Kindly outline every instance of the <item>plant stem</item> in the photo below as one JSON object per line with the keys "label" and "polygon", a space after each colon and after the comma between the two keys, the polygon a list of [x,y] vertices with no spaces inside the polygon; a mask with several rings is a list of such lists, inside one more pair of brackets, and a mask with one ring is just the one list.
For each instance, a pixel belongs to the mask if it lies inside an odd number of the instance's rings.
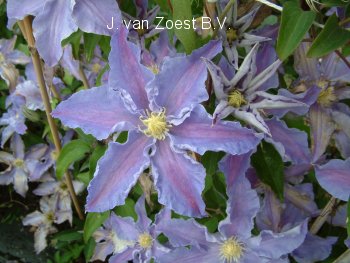
{"label": "plant stem", "polygon": [[346,263],[350,262],[350,249],[347,249],[344,253],[339,256],[333,263]]}
{"label": "plant stem", "polygon": [[[271,1],[265,0],[256,0],[256,1],[268,6],[276,10],[281,12],[283,11],[283,7],[282,7],[270,2]],[[319,23],[315,21],[313,21],[313,25],[314,25],[320,28],[324,28],[324,25]]]}
{"label": "plant stem", "polygon": [[[32,22],[31,18],[27,16],[23,21],[18,22],[25,38],[26,38],[31,55],[41,95],[45,108],[46,114],[50,128],[54,143],[57,153],[61,152],[61,144],[57,127],[51,115],[51,110],[52,112],[50,101],[46,87],[42,69],[41,60],[38,52],[35,46],[35,40],[33,34],[32,26]],[[70,175],[66,172],[65,177],[67,186],[75,208],[80,219],[83,220],[84,216],[80,208]]]}
{"label": "plant stem", "polygon": [[82,80],[83,84],[85,88],[85,89],[89,89],[90,87],[90,85],[87,78],[85,73],[82,67],[80,66],[79,70],[79,74]]}
{"label": "plant stem", "polygon": [[312,225],[310,229],[310,233],[316,235],[328,218],[328,217],[332,212],[334,208],[339,202],[340,201],[333,197],[330,200],[323,209],[320,214],[316,219]]}
{"label": "plant stem", "polygon": [[339,22],[339,26],[342,26],[350,22],[350,17],[347,18]]}
{"label": "plant stem", "polygon": [[[222,23],[225,17],[232,7],[235,2],[235,0],[230,0],[228,4],[226,5],[224,9],[220,15],[218,21],[219,19],[220,23]],[[213,39],[214,38],[216,37],[218,33],[219,27],[215,27],[213,35]]]}
{"label": "plant stem", "polygon": [[340,59],[344,60],[343,61],[348,67],[350,70],[350,63],[344,55],[343,57],[343,55],[339,50],[335,50],[335,52],[340,58]]}

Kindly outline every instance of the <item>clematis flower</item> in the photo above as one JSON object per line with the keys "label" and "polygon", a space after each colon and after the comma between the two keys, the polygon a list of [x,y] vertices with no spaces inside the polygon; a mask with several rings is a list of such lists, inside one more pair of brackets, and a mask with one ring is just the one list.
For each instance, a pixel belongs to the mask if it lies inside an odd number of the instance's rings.
{"label": "clematis flower", "polygon": [[0,151],[0,162],[5,164],[9,167],[6,170],[0,173],[0,185],[7,185],[13,183],[15,191],[24,197],[28,189],[28,177],[32,176],[33,172],[44,174],[43,173],[47,170],[43,169],[39,169],[40,164],[39,160],[42,154],[47,148],[47,146],[41,144],[35,147],[32,147],[25,155],[24,150],[24,146],[23,142],[21,138],[17,133],[11,138],[11,148],[13,155],[6,152]]}
{"label": "clematis flower", "polygon": [[[53,177],[49,177],[36,188],[33,192],[35,195],[42,196],[51,196],[51,198],[55,200],[58,210],[65,211],[66,218],[72,225],[72,219],[73,219],[72,215],[73,211],[72,210],[70,194],[68,188],[67,184],[63,181],[56,181]],[[76,195],[80,194],[84,189],[84,183],[74,180],[72,182]]]}
{"label": "clematis flower", "polygon": [[23,114],[22,107],[11,106],[6,110],[8,111],[4,113],[0,119],[0,126],[5,126],[2,130],[1,143],[0,147],[3,148],[5,144],[12,135],[16,133],[21,135],[25,133],[27,129],[27,127],[25,124],[25,117]]}
{"label": "clematis flower", "polygon": [[[229,197],[227,209],[227,218],[219,223],[219,233],[210,234],[201,226],[194,227],[192,223],[192,229],[188,229],[188,235],[196,233],[192,236],[197,237],[196,241],[199,246],[193,245],[190,249],[184,248],[176,249],[169,253],[161,257],[160,262],[164,263],[180,261],[185,263],[194,261],[205,262],[220,262],[224,263],[229,262],[245,263],[258,262],[276,262],[295,249],[304,241],[307,230],[307,221],[285,232],[276,234],[268,230],[261,231],[258,236],[252,236],[251,231],[254,226],[253,220],[259,209],[259,200],[256,192],[252,190],[249,182],[245,177],[244,167],[246,163],[237,167],[242,157],[227,155],[219,164],[220,170],[224,172],[228,188],[227,191]],[[203,234],[199,235],[200,231]]]}
{"label": "clematis flower", "polygon": [[[124,23],[128,28],[129,32],[129,40],[137,44],[144,48],[145,46],[145,39],[153,36],[161,32],[162,30],[157,29],[157,27],[154,23],[160,8],[157,4],[152,10],[148,11],[148,0],[133,0],[136,7],[136,17],[133,17],[127,13],[123,13]],[[137,30],[133,28],[133,23],[140,23],[141,20],[143,24]],[[147,26],[145,25],[147,22]]]}
{"label": "clematis flower", "polygon": [[[73,57],[72,49],[71,45],[67,45],[64,49],[63,55],[60,64],[71,74],[77,79],[82,81],[82,78],[79,72],[81,66],[85,74],[90,85],[91,86],[95,86],[97,77],[101,70],[105,67],[106,63],[102,58],[101,50],[97,45],[94,52],[94,56],[90,62],[84,61],[80,62]],[[101,80],[109,80],[104,75]]]}
{"label": "clematis flower", "polygon": [[[247,48],[248,51],[253,46],[258,43],[270,40],[270,38],[264,36],[260,36],[249,33],[246,32],[250,26],[261,5],[260,3],[254,4],[250,11],[243,15],[242,17],[238,18],[238,1],[235,1],[230,11],[228,16],[226,16],[224,28],[219,31],[222,36],[223,42],[223,46],[229,62],[235,69],[239,69],[238,68],[239,57],[237,48],[242,47]],[[221,1],[218,6],[219,8],[223,9],[226,5],[228,1]]]}
{"label": "clematis flower", "polygon": [[[309,115],[312,139],[312,162],[316,163],[324,153],[333,134],[336,144],[335,144],[344,158],[350,157],[349,153],[350,139],[350,108],[345,104],[340,101],[350,97],[350,93],[347,84],[350,80],[350,71],[346,64],[334,53],[320,59],[307,58],[306,54],[309,44],[305,43],[300,45],[295,54],[295,68],[299,75],[299,83],[297,87],[302,90],[306,90],[305,93],[315,93],[316,95],[313,100],[305,101],[310,107]],[[301,100],[300,94],[294,94],[283,91],[279,94],[298,100]]]}
{"label": "clematis flower", "polygon": [[201,193],[204,187],[205,168],[189,156],[186,151],[192,151],[201,154],[208,150],[228,152],[232,154],[242,154],[254,148],[261,140],[249,130],[241,127],[237,122],[219,122],[212,127],[212,120],[200,103],[209,98],[204,85],[207,75],[205,64],[201,61],[201,57],[212,58],[221,50],[221,42],[213,41],[186,57],[165,58],[160,74],[155,75],[140,63],[140,48],[126,40],[128,31],[121,29],[113,36],[111,44],[112,48],[109,58],[110,65],[109,88],[105,86],[79,92],[60,104],[53,112],[53,116],[60,119],[64,125],[74,128],[79,127],[85,132],[91,134],[100,140],[105,139],[112,133],[125,130],[129,131],[128,141],[123,144],[111,142],[106,153],[99,161],[94,177],[89,186],[86,210],[92,212],[105,211],[123,203],[128,193],[142,172],[149,167],[159,196],[159,202],[181,214],[192,216],[204,216],[205,205],[201,197]]}
{"label": "clematis flower", "polygon": [[104,227],[98,230],[94,234],[94,239],[98,242],[92,260],[105,260],[109,254],[114,254],[109,260],[110,263],[126,262],[129,260],[133,260],[133,262],[149,262],[153,257],[157,263],[158,262],[157,258],[163,254],[169,252],[170,248],[160,244],[157,239],[160,233],[158,229],[158,224],[167,224],[168,220],[170,220],[170,211],[163,209],[157,214],[154,223],[148,218],[145,208],[145,199],[143,195],[136,203],[135,208],[138,219],[136,223],[131,217],[118,217],[113,212],[104,224]]}
{"label": "clematis flower", "polygon": [[158,74],[164,61],[165,57],[170,57],[181,56],[181,54],[176,53],[176,48],[169,43],[168,35],[167,31],[163,31],[159,34],[159,38],[152,42],[150,46],[149,51],[143,47],[142,52],[142,64],[149,68],[154,74]]}
{"label": "clematis flower", "polygon": [[245,58],[237,72],[223,60],[221,62],[221,68],[210,61],[206,60],[207,67],[212,77],[213,81],[214,90],[218,103],[214,113],[214,119],[222,119],[231,114],[236,118],[244,121],[259,130],[271,136],[269,128],[265,122],[263,115],[264,111],[269,109],[292,108],[306,107],[306,104],[283,96],[275,95],[265,92],[271,88],[276,88],[278,85],[272,77],[281,64],[281,60],[276,60],[266,68],[256,67],[254,62],[260,61],[271,52],[271,47],[265,46],[267,49],[260,53],[257,53],[259,45],[255,45]]}
{"label": "clematis flower", "polygon": [[34,245],[36,253],[38,254],[47,247],[46,237],[50,234],[57,232],[57,228],[52,225],[55,223],[60,224],[64,222],[66,217],[66,211],[61,211],[57,209],[56,205],[56,201],[54,198],[44,197],[40,201],[40,211],[35,211],[27,215],[22,221],[24,226],[32,226],[34,229]]}
{"label": "clematis flower", "polygon": [[23,53],[18,50],[15,50],[14,48],[16,41],[16,36],[11,39],[7,40],[8,39],[0,39],[0,75],[6,82],[8,86],[12,89],[16,86],[19,73],[18,72],[14,65],[18,64],[23,65],[30,63],[30,58]]}
{"label": "clematis flower", "polygon": [[334,159],[323,165],[315,165],[315,174],[317,179],[319,183],[322,187],[324,189],[333,196],[341,200],[345,201],[349,201],[350,191],[350,175],[349,171],[350,167],[350,158],[344,161],[345,160]]}
{"label": "clematis flower", "polygon": [[16,20],[22,20],[25,16],[30,15],[35,16],[33,23],[33,29],[37,48],[40,55],[44,60],[48,66],[53,67],[58,63],[63,53],[61,41],[69,36],[79,28],[85,32],[106,35],[110,35],[115,31],[117,27],[113,30],[109,30],[107,27],[113,16],[119,25],[121,22],[121,16],[119,8],[115,0],[104,0],[103,3],[97,3],[93,0],[35,0],[31,1],[9,0],[7,6],[7,14],[10,22],[8,27],[11,27]]}

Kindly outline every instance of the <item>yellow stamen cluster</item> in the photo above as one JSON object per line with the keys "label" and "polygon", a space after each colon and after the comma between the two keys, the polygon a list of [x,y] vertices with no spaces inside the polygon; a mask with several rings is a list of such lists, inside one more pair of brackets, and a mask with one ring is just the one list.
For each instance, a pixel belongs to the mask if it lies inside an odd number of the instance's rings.
{"label": "yellow stamen cluster", "polygon": [[99,73],[100,69],[101,71],[101,65],[97,63],[96,63],[94,64],[93,64],[92,68],[92,72],[97,73],[95,74]]}
{"label": "yellow stamen cluster", "polygon": [[4,55],[0,52],[0,63],[4,61],[5,61],[5,59]]}
{"label": "yellow stamen cluster", "polygon": [[325,107],[330,107],[336,100],[337,102],[337,98],[334,91],[334,87],[323,88],[319,95],[317,100],[319,104]]}
{"label": "yellow stamen cluster", "polygon": [[231,43],[237,39],[238,37],[237,32],[238,31],[233,28],[231,27],[227,29],[226,34],[227,40],[230,44]]}
{"label": "yellow stamen cluster", "polygon": [[149,249],[152,245],[153,243],[153,239],[148,233],[144,233],[140,235],[138,239],[138,242],[141,247],[145,249]]}
{"label": "yellow stamen cluster", "polygon": [[244,252],[244,248],[243,244],[233,237],[231,237],[222,244],[220,248],[220,254],[221,258],[225,260],[225,262],[230,263],[234,262],[238,262],[242,256]]}
{"label": "yellow stamen cluster", "polygon": [[228,96],[228,104],[233,107],[235,108],[239,108],[243,105],[247,104],[247,102],[241,92],[235,89],[236,90],[231,91]]}
{"label": "yellow stamen cluster", "polygon": [[55,218],[55,216],[53,212],[48,212],[50,213],[45,214],[47,222],[48,221],[49,222],[53,222]]}
{"label": "yellow stamen cluster", "polygon": [[171,125],[167,123],[166,118],[165,109],[160,112],[152,112],[146,111],[147,115],[147,117],[140,117],[140,119],[145,126],[148,127],[142,132],[147,136],[152,137],[157,139],[158,140],[164,140],[168,132]]}
{"label": "yellow stamen cluster", "polygon": [[158,65],[154,64],[153,64],[147,68],[150,69],[155,75],[159,73],[160,71]]}
{"label": "yellow stamen cluster", "polygon": [[61,182],[59,186],[60,189],[64,191],[66,191],[68,188],[67,184],[65,182]]}
{"label": "yellow stamen cluster", "polygon": [[147,31],[143,28],[138,28],[137,31],[138,34],[141,38],[146,32]]}
{"label": "yellow stamen cluster", "polygon": [[59,154],[58,153],[56,150],[53,150],[50,154],[50,155],[53,160],[57,160]]}
{"label": "yellow stamen cluster", "polygon": [[24,163],[25,162],[21,159],[15,159],[13,163],[15,165],[13,166],[19,167],[23,167]]}

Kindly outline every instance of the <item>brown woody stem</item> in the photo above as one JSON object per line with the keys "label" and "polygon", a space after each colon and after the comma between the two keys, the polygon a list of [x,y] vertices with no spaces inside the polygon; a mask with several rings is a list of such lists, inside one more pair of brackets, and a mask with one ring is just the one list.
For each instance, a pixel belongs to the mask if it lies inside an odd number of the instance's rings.
{"label": "brown woody stem", "polygon": [[[51,115],[51,110],[52,112],[49,96],[47,91],[40,58],[39,54],[35,46],[35,40],[33,34],[31,17],[26,16],[23,20],[18,22],[20,28],[24,36],[27,41],[29,49],[30,50],[35,72],[39,87],[41,95],[45,108],[47,118],[50,128],[54,143],[57,153],[59,153],[62,147],[57,127]],[[65,177],[66,183],[76,211],[80,219],[82,220],[84,219],[84,215],[80,207],[73,185],[70,175],[66,172]]]}
{"label": "brown woody stem", "polygon": [[316,219],[312,225],[310,229],[310,233],[316,235],[326,221],[327,221],[328,217],[332,212],[334,208],[339,202],[336,198],[332,197],[330,200],[323,209],[320,214]]}

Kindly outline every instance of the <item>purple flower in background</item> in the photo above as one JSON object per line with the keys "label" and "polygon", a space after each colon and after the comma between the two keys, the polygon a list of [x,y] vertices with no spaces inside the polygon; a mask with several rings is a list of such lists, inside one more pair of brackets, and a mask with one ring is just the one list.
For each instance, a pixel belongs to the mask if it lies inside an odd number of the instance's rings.
{"label": "purple flower in background", "polygon": [[[244,47],[248,50],[257,43],[270,40],[270,38],[262,36],[254,35],[246,32],[250,26],[253,21],[256,14],[261,6],[260,3],[256,3],[249,12],[238,18],[238,1],[235,1],[234,5],[225,20],[225,30],[220,30],[223,40],[223,46],[229,62],[230,64],[234,65],[235,69],[238,69],[239,57],[237,48]],[[218,7],[224,8],[228,1],[223,1]]]}
{"label": "purple flower in background", "polygon": [[215,65],[212,61],[206,60],[207,65],[212,77],[214,89],[218,104],[213,115],[215,120],[224,118],[231,114],[236,118],[244,121],[259,130],[271,136],[271,133],[264,119],[264,111],[271,109],[306,107],[306,104],[300,102],[283,96],[275,95],[265,92],[271,88],[276,88],[279,82],[274,78],[274,74],[281,64],[281,61],[277,60],[266,65],[266,67],[257,67],[256,62],[263,60],[269,59],[270,56],[274,56],[275,52],[271,46],[265,45],[262,51],[258,53],[258,45],[255,45],[245,58],[237,72],[223,60],[220,62],[221,68]]}
{"label": "purple flower in background", "polygon": [[321,186],[329,193],[333,196],[341,200],[345,201],[349,201],[350,191],[350,158],[344,161],[345,160],[334,159],[323,165],[315,165],[315,174],[318,181]]}
{"label": "purple flower in background", "polygon": [[220,168],[225,174],[228,189],[227,192],[229,197],[227,211],[227,218],[219,223],[219,233],[211,234],[207,233],[203,227],[198,226],[188,230],[189,237],[193,234],[198,238],[196,241],[198,245],[194,245],[189,249],[184,248],[176,249],[166,255],[162,256],[160,262],[164,263],[180,261],[185,263],[197,261],[202,262],[220,262],[224,263],[231,262],[243,263],[260,262],[276,262],[283,256],[291,252],[295,249],[304,241],[307,230],[307,221],[287,231],[277,234],[267,230],[261,231],[258,236],[252,236],[251,231],[254,226],[253,220],[259,209],[259,200],[256,192],[252,190],[249,181],[245,178],[246,162],[242,160],[242,156],[233,156],[227,155],[220,163]]}
{"label": "purple flower in background", "polygon": [[138,219],[136,223],[131,217],[118,217],[113,212],[104,224],[104,228],[99,229],[94,233],[94,237],[97,243],[94,255],[92,260],[105,260],[109,254],[114,254],[109,260],[110,263],[126,262],[129,260],[133,260],[133,262],[149,262],[153,257],[158,263],[157,258],[163,254],[168,253],[170,249],[160,244],[157,240],[157,238],[160,233],[158,229],[158,224],[166,224],[170,220],[170,211],[164,209],[157,213],[154,224],[147,216],[145,205],[145,198],[142,196],[136,203],[135,208]]}
{"label": "purple flower in background", "polygon": [[200,103],[209,98],[204,85],[207,75],[205,64],[201,61],[201,57],[212,58],[221,50],[221,42],[213,41],[202,48],[193,52],[192,55],[165,59],[160,73],[154,76],[148,69],[140,64],[140,48],[127,41],[127,30],[121,29],[112,37],[112,48],[109,59],[111,68],[108,87],[101,87],[79,92],[60,104],[53,113],[54,117],[58,118],[67,126],[74,128],[79,127],[86,133],[90,133],[100,140],[105,139],[112,133],[125,130],[129,131],[128,141],[123,144],[111,142],[105,155],[100,159],[93,179],[88,188],[87,211],[105,211],[123,203],[131,188],[145,169],[149,167],[159,194],[159,202],[181,214],[192,216],[204,216],[205,205],[201,197],[201,193],[204,187],[205,170],[203,166],[191,158],[186,151],[192,151],[202,154],[208,150],[228,152],[232,154],[242,154],[253,148],[259,143],[260,139],[247,129],[241,127],[239,123],[231,122],[219,122],[212,127],[212,120]]}
{"label": "purple flower in background", "polygon": [[16,41],[16,36],[11,39],[7,40],[8,39],[0,39],[0,76],[4,79],[12,90],[15,86],[17,81],[18,73],[17,69],[13,66],[19,64],[24,65],[30,62],[30,58],[23,53],[18,50],[15,50],[14,48]]}
{"label": "purple flower in background", "polygon": [[25,124],[25,118],[22,111],[22,107],[12,106],[8,108],[6,113],[4,113],[0,119],[0,126],[5,126],[2,130],[1,145],[0,147],[3,148],[5,144],[12,135],[16,133],[21,134],[21,135],[25,133],[27,129],[27,127]]}
{"label": "purple flower in background", "polygon": [[19,135],[15,134],[11,140],[11,148],[13,155],[6,152],[0,151],[0,163],[8,164],[8,168],[4,171],[0,173],[0,185],[7,185],[13,183],[15,191],[24,197],[28,189],[28,181],[29,177],[33,176],[33,172],[40,173],[39,177],[47,170],[43,169],[37,169],[38,166],[40,166],[40,159],[42,154],[48,146],[44,145],[40,145],[36,147],[32,148],[25,154],[23,141]]}
{"label": "purple flower in background", "polygon": [[163,31],[159,34],[159,38],[152,42],[150,46],[149,51],[143,47],[142,52],[142,58],[141,62],[155,74],[159,73],[165,57],[170,57],[181,56],[181,55],[177,53],[175,47],[170,44],[167,31]]}
{"label": "purple flower in background", "polygon": [[44,197],[40,199],[40,211],[35,211],[27,215],[22,221],[25,226],[34,226],[34,245],[36,253],[39,253],[47,247],[46,237],[50,234],[57,232],[57,229],[53,225],[53,223],[61,224],[65,221],[67,217],[66,215],[67,211],[61,211],[57,208],[55,198]]}
{"label": "purple flower in background", "polygon": [[[295,53],[295,66],[300,78],[300,85],[304,85],[307,91],[316,90],[318,97],[306,103],[312,106],[309,113],[312,138],[312,151],[313,153],[312,162],[316,163],[324,153],[332,135],[334,135],[337,147],[344,158],[350,157],[349,146],[350,148],[350,108],[344,103],[339,101],[350,98],[349,88],[347,84],[350,80],[350,72],[347,66],[334,52],[327,56],[320,59],[307,58],[306,51],[309,46],[307,43],[302,43]],[[284,95],[293,98],[298,99],[296,95],[288,93]]]}
{"label": "purple flower in background", "polygon": [[[53,177],[49,177],[36,188],[33,192],[35,195],[42,196],[51,196],[51,198],[55,200],[58,209],[62,211],[66,211],[65,216],[66,216],[65,220],[68,220],[72,225],[72,211],[71,200],[67,184],[63,181],[56,181]],[[72,182],[76,194],[80,194],[84,189],[84,184],[79,181],[73,180]]]}
{"label": "purple flower in background", "polygon": [[[73,57],[72,49],[71,45],[67,45],[64,49],[63,55],[60,64],[71,74],[77,79],[83,81],[82,77],[79,71],[80,71],[80,66],[85,73],[90,86],[96,86],[96,80],[98,76],[102,70],[106,66],[106,62],[103,60],[100,48],[97,45],[94,52],[94,56],[90,62],[84,61],[82,63]],[[105,77],[102,77],[102,81],[106,79]]]}
{"label": "purple flower in background", "polygon": [[145,38],[149,38],[161,32],[154,23],[158,13],[160,9],[159,6],[155,6],[152,10],[148,11],[148,0],[133,0],[136,7],[136,18],[131,16],[127,13],[123,13],[124,23],[127,27],[129,31],[129,39],[136,44],[140,44],[141,47],[145,47]]}
{"label": "purple flower in background", "polygon": [[38,51],[40,55],[45,61],[47,65],[51,67],[57,64],[63,54],[63,50],[61,45],[61,41],[69,36],[79,28],[85,32],[107,35],[111,35],[115,30],[109,30],[107,27],[113,17],[119,23],[121,23],[121,16],[119,8],[115,0],[104,0],[102,4],[92,0],[33,0],[29,1],[15,0],[9,0],[7,4],[7,12],[10,28],[16,20],[22,20],[25,16],[30,15],[35,16],[33,23],[34,34]]}

